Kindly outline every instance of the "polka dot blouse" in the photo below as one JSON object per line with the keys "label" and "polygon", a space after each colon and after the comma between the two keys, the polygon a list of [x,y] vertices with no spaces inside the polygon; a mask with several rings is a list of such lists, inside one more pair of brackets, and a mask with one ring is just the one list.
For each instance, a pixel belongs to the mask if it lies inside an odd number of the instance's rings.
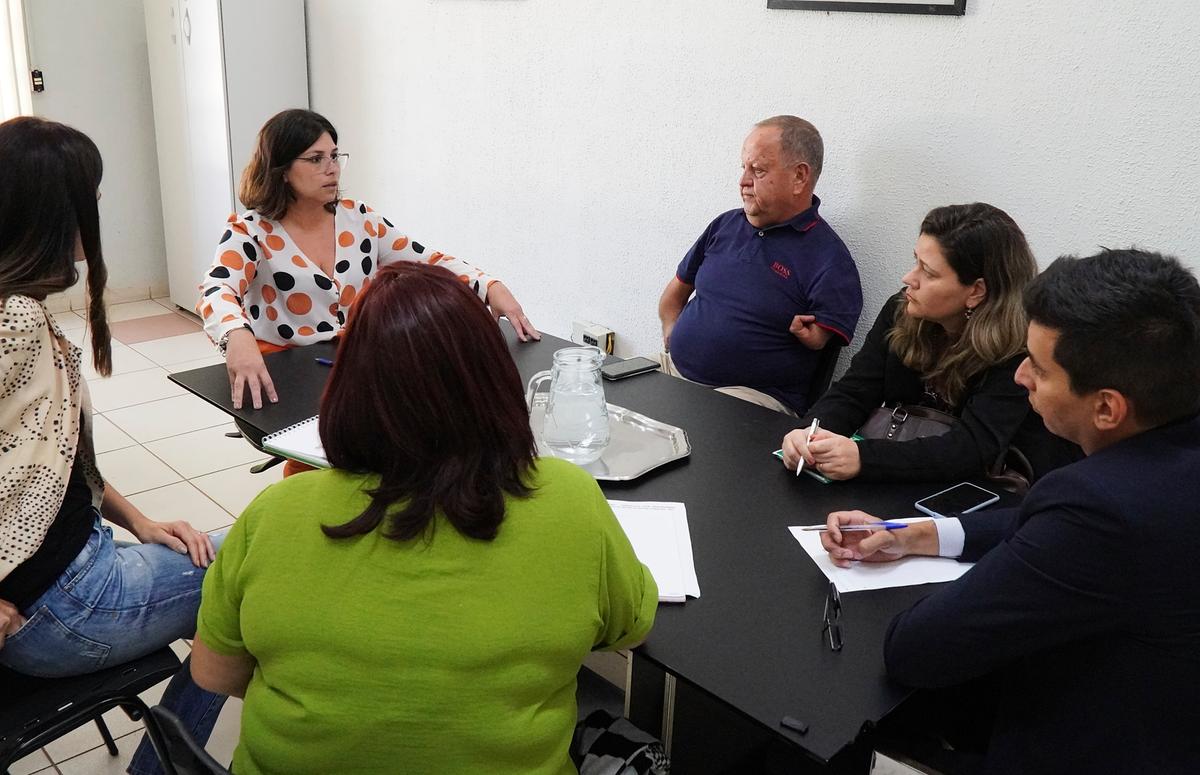
{"label": "polka dot blouse", "polygon": [[440,265],[454,272],[485,301],[488,287],[497,280],[459,259],[430,250],[398,231],[392,222],[357,200],[341,199],[335,211],[336,256],[332,276],[326,274],[299,249],[280,224],[253,211],[231,216],[217,248],[215,260],[200,287],[202,295],[196,307],[203,319],[206,333],[217,343],[231,330],[248,327],[260,341],[286,347],[329,340],[343,328],[350,305],[369,285],[379,266],[401,260]]}

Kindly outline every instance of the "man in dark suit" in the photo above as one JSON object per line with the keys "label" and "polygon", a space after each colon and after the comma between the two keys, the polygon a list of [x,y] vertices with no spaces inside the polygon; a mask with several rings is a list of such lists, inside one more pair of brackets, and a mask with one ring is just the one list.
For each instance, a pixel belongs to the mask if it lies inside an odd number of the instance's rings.
{"label": "man in dark suit", "polygon": [[1051,431],[1082,446],[1087,458],[1044,476],[1019,507],[933,521],[894,531],[841,532],[839,526],[877,521],[862,512],[831,513],[824,544],[834,562],[885,561],[911,554],[940,555],[978,562],[964,577],[937,590],[894,619],[885,644],[885,664],[894,680],[919,688],[947,687],[992,674],[999,694],[984,770],[1000,773],[1200,773],[1200,451],[1200,284],[1176,259],[1133,250],[1107,251],[1086,259],[1059,258],[1026,292],[1029,355],[1015,376]]}

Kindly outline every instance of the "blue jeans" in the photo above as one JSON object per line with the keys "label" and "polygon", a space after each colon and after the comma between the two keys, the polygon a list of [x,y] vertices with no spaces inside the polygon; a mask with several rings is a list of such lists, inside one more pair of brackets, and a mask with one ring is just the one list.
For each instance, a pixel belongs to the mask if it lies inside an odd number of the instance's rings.
{"label": "blue jeans", "polygon": [[[8,638],[0,652],[0,662],[14,671],[41,677],[59,677],[90,673],[146,655],[179,639],[194,636],[204,570],[193,565],[189,557],[157,544],[118,545],[96,511],[92,533],[84,547],[50,589],[22,612],[28,618],[24,626]],[[207,740],[225,698],[205,691],[194,684],[186,662],[168,684],[162,703],[177,713],[201,745]],[[162,772],[148,739],[144,739],[130,767],[130,772],[147,775]],[[212,535],[213,544],[218,548],[225,535]]]}

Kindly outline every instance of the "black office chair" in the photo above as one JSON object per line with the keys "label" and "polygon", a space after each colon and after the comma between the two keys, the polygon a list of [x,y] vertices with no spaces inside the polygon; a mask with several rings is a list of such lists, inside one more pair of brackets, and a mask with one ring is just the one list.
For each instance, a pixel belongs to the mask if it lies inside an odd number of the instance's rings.
{"label": "black office chair", "polygon": [[[261,452],[265,452],[261,445],[253,441],[254,436],[247,430],[248,426],[244,425],[242,421],[236,418],[234,419],[237,430],[225,433],[225,436],[231,438],[244,438],[252,447]],[[277,455],[273,455],[267,460],[254,464],[249,470],[255,474],[261,473],[281,463],[285,463],[285,458]]]}
{"label": "black office chair", "polygon": [[197,743],[190,733],[175,714],[161,705],[150,707],[149,713],[153,722],[157,727],[164,747],[157,750],[165,771],[169,772],[173,770],[175,775],[232,775],[229,771],[215,760],[204,748]]}
{"label": "black office chair", "polygon": [[[118,749],[101,715],[114,707],[121,707],[132,720],[143,720],[149,709],[137,695],[171,676],[180,669],[180,661],[168,646],[144,657],[91,674],[69,678],[47,679],[29,677],[0,667],[0,751],[0,772],[7,773],[10,765],[54,740],[91,721],[96,723],[110,755],[117,756]],[[157,730],[148,722],[147,729],[157,749],[162,741],[155,741]]]}

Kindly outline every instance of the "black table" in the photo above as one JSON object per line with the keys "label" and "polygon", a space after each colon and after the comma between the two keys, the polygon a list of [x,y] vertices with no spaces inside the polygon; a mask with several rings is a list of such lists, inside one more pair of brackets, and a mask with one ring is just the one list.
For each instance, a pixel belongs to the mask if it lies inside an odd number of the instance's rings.
{"label": "black table", "polygon": [[[602,483],[607,495],[617,499],[685,502],[702,596],[683,605],[661,604],[651,636],[634,654],[629,716],[646,728],[672,739],[677,772],[739,771],[737,747],[755,746],[757,737],[788,749],[801,761],[828,763],[867,727],[893,710],[910,692],[885,678],[881,645],[891,617],[930,591],[928,585],[842,595],[844,649],[832,653],[821,629],[828,581],[789,533],[787,526],[822,522],[829,511],[857,507],[881,515],[912,515],[912,501],[941,489],[936,483],[878,484],[852,482],[824,485],[806,476],[795,477],[771,455],[796,421],[777,413],[658,372],[605,384],[607,401],[687,430],[693,454],[630,483]],[[260,409],[233,410],[223,364],[171,375],[171,380],[234,416],[252,442],[315,414],[329,369],[316,363],[314,357],[334,357],[334,344],[319,344],[265,356],[281,401]],[[538,343],[518,343],[510,328],[504,327],[513,357],[524,379],[549,366],[555,349],[573,344],[547,335]],[[723,714],[722,728],[745,727],[736,740],[715,741],[705,725]],[[804,721],[810,727],[804,736],[777,726],[785,714]],[[686,693],[686,706],[672,700]],[[717,766],[720,755],[734,763]]]}

